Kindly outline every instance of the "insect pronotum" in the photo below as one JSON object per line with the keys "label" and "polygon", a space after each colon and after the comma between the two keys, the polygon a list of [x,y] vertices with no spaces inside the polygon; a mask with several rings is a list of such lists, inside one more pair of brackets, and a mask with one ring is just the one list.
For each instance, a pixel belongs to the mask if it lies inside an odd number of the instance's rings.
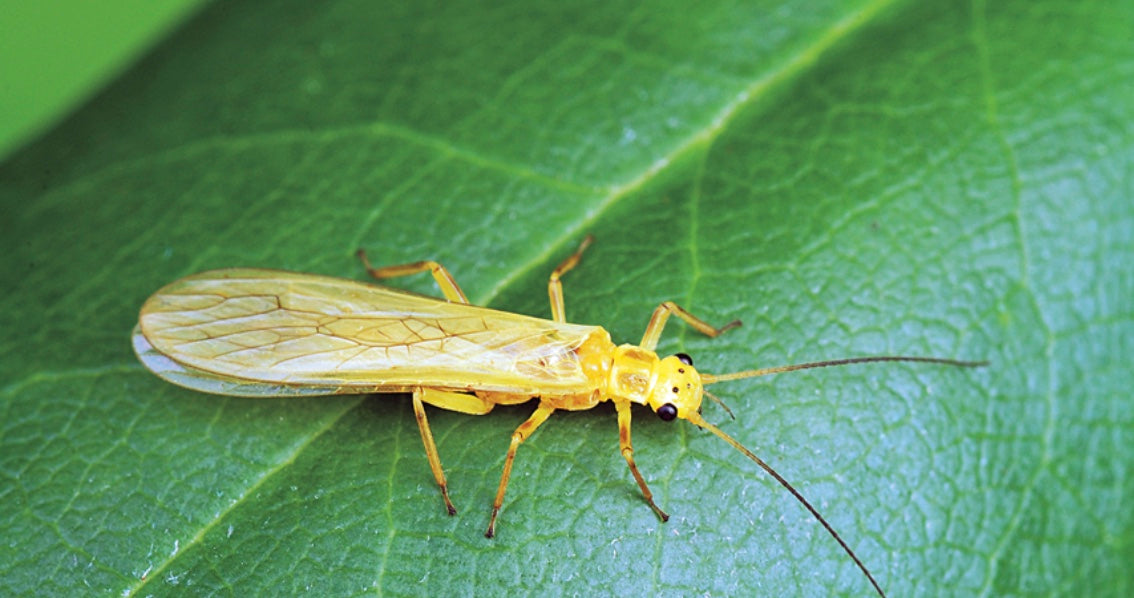
{"label": "insect pronotum", "polygon": [[446,301],[385,287],[325,276],[261,269],[222,269],[191,275],[161,288],[144,303],[132,338],[141,363],[165,380],[198,391],[234,396],[269,397],[409,392],[428,461],[449,514],[456,513],[423,405],[470,414],[486,414],[497,405],[519,404],[539,398],[535,412],[513,432],[485,536],[492,538],[518,446],[557,410],[586,410],[605,400],[613,402],[617,412],[620,450],[649,507],[665,522],[669,517],[657,504],[635,462],[631,439],[631,404],[646,405],[663,420],[684,419],[718,436],[758,465],[787,489],[823,526],[861,570],[879,594],[885,595],[873,576],[833,528],[805,498],[774,469],[726,433],[701,418],[701,406],[705,385],[802,369],[881,361],[925,362],[970,368],[984,363],[927,357],[873,356],[774,367],[717,375],[697,372],[689,355],[681,353],[659,359],[654,350],[668,318],[674,315],[711,338],[740,325],[738,320],[716,328],[669,301],[656,307],[639,344],[615,345],[604,328],[566,323],[561,276],[573,268],[591,241],[590,236],[550,274],[549,287],[552,321],[472,306],[446,268],[431,260],[374,269],[360,249],[358,253],[370,275],[378,280],[431,271]]}

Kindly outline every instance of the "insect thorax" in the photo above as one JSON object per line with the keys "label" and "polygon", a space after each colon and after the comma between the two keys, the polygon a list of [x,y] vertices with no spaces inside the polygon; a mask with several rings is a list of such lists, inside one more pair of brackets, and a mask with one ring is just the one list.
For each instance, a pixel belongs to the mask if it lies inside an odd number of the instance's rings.
{"label": "insect thorax", "polygon": [[652,351],[632,345],[621,345],[614,349],[609,374],[607,392],[610,398],[617,398],[640,404],[647,404],[656,379],[656,371],[659,361],[658,356]]}

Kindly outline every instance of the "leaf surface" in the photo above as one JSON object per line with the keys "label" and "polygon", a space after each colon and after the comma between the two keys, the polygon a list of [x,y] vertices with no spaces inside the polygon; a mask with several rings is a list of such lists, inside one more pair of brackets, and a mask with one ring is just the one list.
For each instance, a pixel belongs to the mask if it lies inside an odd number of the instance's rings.
{"label": "leaf surface", "polygon": [[[432,410],[429,415],[459,514],[448,518],[430,476],[410,406],[402,395],[259,401],[208,396],[167,385],[136,363],[128,338],[143,299],[170,279],[213,267],[273,267],[364,279],[352,252],[362,246],[381,264],[433,258],[447,265],[475,303],[546,317],[546,275],[589,232],[597,241],[565,281],[569,319],[605,325],[617,340],[636,343],[654,306],[671,298],[712,323],[743,319],[744,327],[708,340],[674,321],[660,352],[688,351],[709,372],[872,354],[913,354],[990,360],[980,371],[905,364],[815,370],[713,387],[738,414],[735,421],[711,404],[704,414],[773,465],[821,510],[891,595],[1130,594],[1134,413],[1129,396],[1134,282],[1134,54],[1131,3],[673,2],[663,6],[456,3],[443,9],[337,2],[216,3],[54,131],[0,165],[3,235],[0,361],[0,593],[472,594],[785,595],[868,594],[868,582],[822,528],[773,481],[709,434],[636,411],[634,439],[638,462],[671,520],[663,525],[644,504],[619,452],[613,409],[557,414],[520,449],[495,541],[482,538],[509,436],[532,407],[502,407],[482,418]],[[426,275],[396,284],[436,294]]]}

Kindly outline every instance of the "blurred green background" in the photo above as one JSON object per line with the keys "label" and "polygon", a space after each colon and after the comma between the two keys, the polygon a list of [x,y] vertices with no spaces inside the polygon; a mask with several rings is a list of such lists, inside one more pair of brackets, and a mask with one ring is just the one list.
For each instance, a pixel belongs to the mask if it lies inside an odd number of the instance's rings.
{"label": "blurred green background", "polygon": [[0,21],[4,33],[0,37],[0,55],[3,64],[0,74],[0,160],[79,106],[105,83],[120,73],[187,16],[205,4],[206,0],[118,0],[111,2],[87,2],[76,0],[50,0],[24,1],[0,0]]}

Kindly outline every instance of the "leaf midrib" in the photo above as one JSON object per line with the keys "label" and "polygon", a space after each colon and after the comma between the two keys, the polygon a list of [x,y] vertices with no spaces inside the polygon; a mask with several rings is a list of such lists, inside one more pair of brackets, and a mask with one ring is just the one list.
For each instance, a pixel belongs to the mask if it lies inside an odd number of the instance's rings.
{"label": "leaf midrib", "polygon": [[486,292],[470,300],[481,305],[488,305],[519,279],[532,272],[536,266],[548,263],[574,240],[580,238],[591,225],[608,212],[622,199],[645,187],[672,169],[692,158],[699,152],[707,153],[713,143],[739,114],[762,99],[773,95],[774,91],[789,84],[796,77],[813,67],[832,48],[872,22],[873,18],[901,0],[874,0],[836,22],[814,41],[774,69],[755,79],[725,104],[703,128],[692,133],[667,153],[662,155],[639,174],[621,183],[609,187],[605,196],[600,197],[595,209],[588,212],[588,216],[566,229],[540,252],[532,255],[528,261],[521,263]]}

